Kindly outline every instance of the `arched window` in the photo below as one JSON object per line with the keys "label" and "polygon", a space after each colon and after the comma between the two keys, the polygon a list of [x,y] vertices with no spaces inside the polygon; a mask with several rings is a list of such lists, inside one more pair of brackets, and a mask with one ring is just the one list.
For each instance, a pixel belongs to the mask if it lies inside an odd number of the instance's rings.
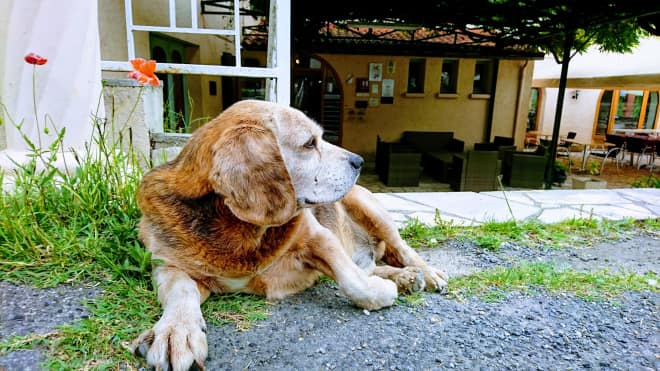
{"label": "arched window", "polygon": [[628,90],[604,90],[600,99],[596,119],[594,137],[601,137],[618,129],[658,129],[660,118],[660,91]]}
{"label": "arched window", "polygon": [[648,98],[646,102],[646,109],[645,114],[643,120],[643,129],[653,129],[657,128],[658,115],[659,91],[652,91],[648,93]]}

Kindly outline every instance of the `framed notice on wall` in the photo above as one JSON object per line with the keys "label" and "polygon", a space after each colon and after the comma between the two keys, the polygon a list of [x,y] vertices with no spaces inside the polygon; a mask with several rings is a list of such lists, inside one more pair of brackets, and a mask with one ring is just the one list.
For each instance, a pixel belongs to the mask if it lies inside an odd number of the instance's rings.
{"label": "framed notice on wall", "polygon": [[382,97],[393,97],[394,95],[394,80],[392,79],[383,79],[382,82]]}
{"label": "framed notice on wall", "polygon": [[382,63],[370,63],[369,66],[369,80],[372,81],[380,81],[382,80],[383,72],[383,67]]}

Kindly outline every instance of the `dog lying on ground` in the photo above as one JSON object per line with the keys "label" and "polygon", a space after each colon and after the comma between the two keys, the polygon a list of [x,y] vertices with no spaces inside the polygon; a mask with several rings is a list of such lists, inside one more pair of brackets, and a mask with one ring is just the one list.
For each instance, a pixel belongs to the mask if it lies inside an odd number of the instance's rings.
{"label": "dog lying on ground", "polygon": [[273,301],[309,288],[323,275],[334,279],[343,293],[357,306],[373,311],[393,304],[399,292],[442,289],[446,284],[446,275],[430,266],[402,240],[393,221],[369,191],[355,184],[363,163],[360,156],[324,141],[321,128],[299,110],[264,101],[242,101],[233,105],[193,134],[176,159],[152,170],[144,176],[138,195],[142,215],[139,238],[159,263],[153,267],[153,278],[164,313],[154,327],[141,334],[133,343],[133,350],[146,358],[149,365],[162,369],[187,370],[192,364],[202,368],[207,355],[205,324],[200,308],[201,303],[212,293],[245,292],[264,296]]}

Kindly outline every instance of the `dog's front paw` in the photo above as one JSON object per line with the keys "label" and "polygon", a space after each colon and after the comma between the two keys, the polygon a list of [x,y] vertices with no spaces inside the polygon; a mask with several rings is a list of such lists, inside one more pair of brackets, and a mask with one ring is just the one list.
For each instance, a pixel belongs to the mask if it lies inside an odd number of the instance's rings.
{"label": "dog's front paw", "polygon": [[398,287],[399,291],[405,293],[412,293],[424,290],[426,286],[426,281],[424,276],[424,272],[421,268],[417,267],[405,267],[393,278]]}
{"label": "dog's front paw", "polygon": [[206,326],[201,314],[196,318],[174,318],[163,316],[153,328],[142,333],[132,344],[133,353],[146,359],[148,365],[153,367],[157,370],[188,370],[194,366],[201,370],[204,370],[204,361],[207,356]]}
{"label": "dog's front paw", "polygon": [[426,291],[435,291],[444,292],[446,289],[448,277],[445,273],[433,267],[427,265],[421,268],[423,272],[426,283]]}
{"label": "dog's front paw", "polygon": [[367,277],[367,289],[363,297],[353,298],[352,299],[359,307],[370,310],[375,310],[393,305],[398,295],[397,286],[393,281],[374,276]]}

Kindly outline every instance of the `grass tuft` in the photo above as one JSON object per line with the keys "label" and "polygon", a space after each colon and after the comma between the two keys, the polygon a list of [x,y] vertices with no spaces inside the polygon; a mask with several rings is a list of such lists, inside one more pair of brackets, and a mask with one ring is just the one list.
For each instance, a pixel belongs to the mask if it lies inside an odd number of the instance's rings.
{"label": "grass tuft", "polygon": [[553,224],[544,224],[537,220],[524,221],[486,222],[480,225],[460,227],[449,223],[436,220],[436,224],[428,225],[423,223],[416,219],[412,219],[406,222],[400,230],[400,233],[410,246],[417,248],[422,247],[432,248],[438,246],[439,243],[451,238],[472,242],[485,249],[492,250],[497,250],[505,243],[517,243],[533,248],[546,247],[557,248],[580,245],[589,246],[608,240],[617,240],[628,237],[632,234],[641,233],[660,235],[660,222],[656,219],[636,220],[632,219],[616,220],[590,218],[574,218]]}
{"label": "grass tuft", "polygon": [[475,296],[490,300],[497,300],[502,298],[510,291],[520,291],[525,292],[531,289],[542,289],[553,293],[566,292],[585,299],[591,300],[617,296],[626,291],[658,291],[656,283],[659,275],[655,273],[639,274],[628,272],[616,273],[605,270],[594,272],[581,272],[570,269],[558,269],[551,263],[523,262],[513,267],[500,267],[475,273],[467,276],[459,277],[450,280],[448,290],[455,297]]}

